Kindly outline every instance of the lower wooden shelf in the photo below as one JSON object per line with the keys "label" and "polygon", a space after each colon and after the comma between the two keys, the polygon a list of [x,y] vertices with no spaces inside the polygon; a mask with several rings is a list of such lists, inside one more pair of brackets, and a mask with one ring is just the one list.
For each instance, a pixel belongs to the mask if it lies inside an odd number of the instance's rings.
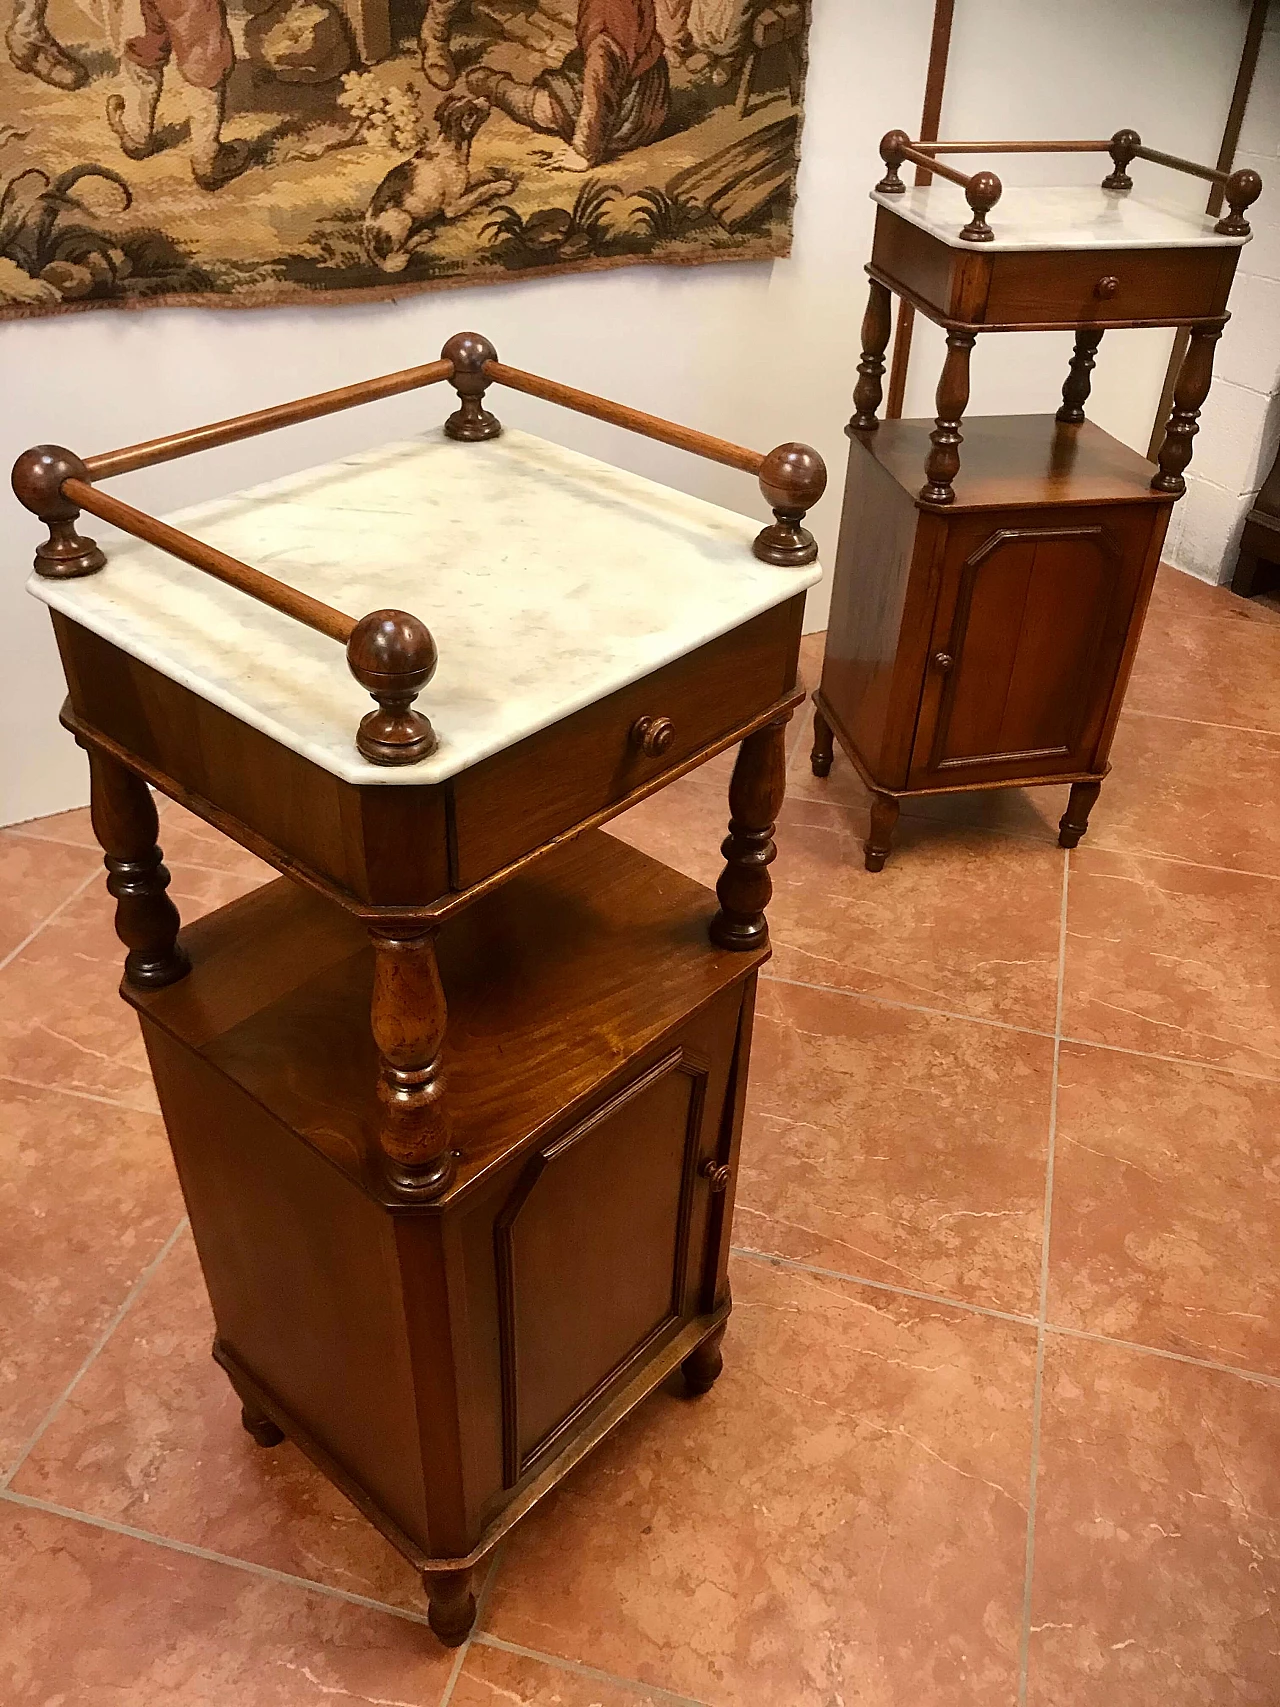
{"label": "lower wooden shelf", "polygon": [[433,1626],[444,1641],[461,1641],[473,1616],[467,1574],[509,1527],[679,1364],[694,1392],[714,1381],[729,1298],[726,1269],[757,969],[768,954],[720,951],[706,937],[715,895],[598,830],[539,861],[447,923],[437,948],[450,1013],[444,1072],[460,1163],[449,1190],[428,1205],[407,1204],[388,1191],[377,1157],[376,1065],[368,1020],[373,956],[359,922],[284,878],[200,920],[183,933],[193,971],[164,991],[124,990],[139,1015],[217,1324],[216,1355],[244,1401],[246,1426],[264,1446],[288,1434],[424,1574]]}

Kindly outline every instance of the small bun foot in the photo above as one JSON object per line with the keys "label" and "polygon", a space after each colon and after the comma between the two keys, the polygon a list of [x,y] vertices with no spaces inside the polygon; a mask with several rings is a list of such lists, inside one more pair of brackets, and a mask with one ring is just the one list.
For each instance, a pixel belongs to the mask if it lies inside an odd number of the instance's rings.
{"label": "small bun foot", "polygon": [[274,1447],[282,1443],[285,1438],[283,1431],[270,1419],[264,1415],[254,1413],[246,1406],[242,1406],[242,1425],[258,1446],[265,1449]]}
{"label": "small bun foot", "polygon": [[868,838],[864,843],[864,860],[866,871],[876,873],[883,869],[891,850],[892,838],[900,812],[900,802],[892,796],[877,794],[872,797],[870,812],[870,825]]}
{"label": "small bun foot", "polygon": [[834,752],[833,732],[822,711],[815,707],[813,723],[814,738],[810,757],[812,772],[816,777],[823,778],[828,776],[832,767]]}
{"label": "small bun foot", "polygon": [[1058,845],[1065,849],[1075,849],[1087,831],[1089,815],[1100,794],[1101,782],[1086,781],[1072,784],[1067,809],[1059,823]]}
{"label": "small bun foot", "polygon": [[459,1647],[469,1634],[476,1616],[476,1601],[470,1587],[471,1570],[464,1569],[452,1571],[423,1572],[423,1583],[429,1598],[428,1619],[431,1628],[442,1643],[449,1647]]}
{"label": "small bun foot", "polygon": [[698,1396],[707,1392],[719,1377],[723,1368],[722,1344],[725,1328],[723,1323],[717,1330],[697,1347],[683,1362],[681,1366],[688,1396]]}

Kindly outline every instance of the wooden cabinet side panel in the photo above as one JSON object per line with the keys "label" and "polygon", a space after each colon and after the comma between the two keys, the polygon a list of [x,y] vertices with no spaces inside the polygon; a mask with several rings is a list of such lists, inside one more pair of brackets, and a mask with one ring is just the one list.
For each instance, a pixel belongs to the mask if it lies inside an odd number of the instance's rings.
{"label": "wooden cabinet side panel", "polygon": [[143,1032],[220,1337],[251,1376],[425,1552],[428,1536],[418,1428],[398,1263],[389,1217],[257,1102],[144,1016]]}
{"label": "wooden cabinet side panel", "polygon": [[[626,1081],[599,1100],[607,1114],[598,1129],[582,1111],[564,1130],[550,1134],[535,1156],[515,1159],[469,1207],[460,1228],[470,1357],[462,1410],[472,1531],[477,1534],[600,1407],[688,1321],[711,1308],[705,1289],[711,1228],[724,1200],[697,1171],[699,1159],[718,1157],[737,1046],[739,1073],[746,1076],[745,1048],[738,1045],[744,989],[736,986],[660,1042]],[[655,1080],[627,1100],[627,1089],[656,1071]],[[544,1159],[568,1139],[564,1153]],[[679,1063],[663,1066],[678,1051]]]}
{"label": "wooden cabinet side panel", "polygon": [[822,676],[822,692],[844,741],[851,743],[869,774],[889,788],[904,786],[918,705],[923,653],[930,625],[934,570],[932,560],[939,536],[934,518],[922,516],[911,496],[856,439],[851,445]]}

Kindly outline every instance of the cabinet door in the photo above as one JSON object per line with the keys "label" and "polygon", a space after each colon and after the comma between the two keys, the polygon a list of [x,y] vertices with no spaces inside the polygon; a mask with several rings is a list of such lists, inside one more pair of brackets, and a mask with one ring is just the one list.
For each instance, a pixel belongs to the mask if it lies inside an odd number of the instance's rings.
{"label": "cabinet door", "polygon": [[1043,517],[1022,512],[958,517],[949,530],[912,759],[910,787],[943,787],[1070,774],[1092,768],[1138,598],[1156,512],[1155,506],[1108,507]]}

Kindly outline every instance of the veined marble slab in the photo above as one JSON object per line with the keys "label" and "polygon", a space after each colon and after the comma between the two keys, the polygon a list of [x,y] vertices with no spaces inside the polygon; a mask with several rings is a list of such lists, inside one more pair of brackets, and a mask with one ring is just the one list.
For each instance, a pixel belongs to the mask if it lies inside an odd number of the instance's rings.
{"label": "veined marble slab", "polygon": [[818,581],[820,566],[788,570],[759,561],[750,546],[769,514],[748,475],[743,498],[754,493],[762,511],[755,521],[521,432],[508,430],[489,443],[461,444],[435,434],[392,443],[170,515],[166,519],[196,537],[356,618],[382,607],[407,609],[428,624],[439,650],[437,673],[417,700],[440,737],[436,753],[413,766],[383,767],[366,762],[353,744],[357,724],[374,703],[349,672],[342,646],[144,543],[104,544],[109,564],[96,574],[64,582],[32,575],[27,587],[35,597],[346,781],[393,787],[439,782],[691,651]]}
{"label": "veined marble slab", "polygon": [[870,199],[953,247],[988,253],[1001,250],[1086,250],[1100,248],[1138,249],[1175,247],[1240,246],[1251,239],[1215,234],[1216,218],[1131,192],[1113,192],[1090,186],[1044,187],[1007,187],[987,218],[994,233],[993,240],[977,246],[958,235],[972,216],[961,187],[937,179],[930,186],[912,187],[897,195],[872,190]]}

